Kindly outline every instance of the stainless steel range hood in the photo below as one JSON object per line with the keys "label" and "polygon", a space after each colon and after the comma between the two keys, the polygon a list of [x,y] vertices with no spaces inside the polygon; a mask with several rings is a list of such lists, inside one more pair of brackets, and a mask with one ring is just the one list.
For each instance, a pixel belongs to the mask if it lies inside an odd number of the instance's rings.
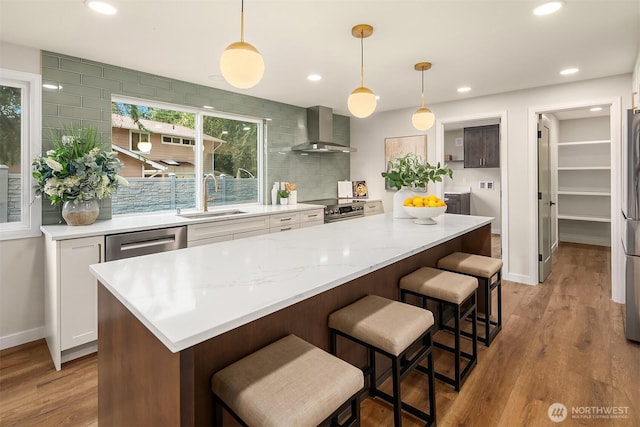
{"label": "stainless steel range hood", "polygon": [[357,151],[357,149],[350,147],[337,144],[333,142],[333,114],[331,108],[320,106],[307,108],[307,122],[308,142],[290,147],[281,147],[273,148],[269,151],[282,152],[308,152],[306,153],[341,152],[347,153]]}

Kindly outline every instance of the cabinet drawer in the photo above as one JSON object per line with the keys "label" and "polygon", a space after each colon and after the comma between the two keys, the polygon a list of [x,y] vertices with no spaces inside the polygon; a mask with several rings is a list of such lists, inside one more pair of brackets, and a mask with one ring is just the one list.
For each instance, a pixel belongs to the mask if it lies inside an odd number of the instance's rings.
{"label": "cabinet drawer", "polygon": [[300,228],[304,228],[309,227],[320,225],[324,225],[324,220],[316,220],[318,221],[313,221],[301,222],[300,224]]}
{"label": "cabinet drawer", "polygon": [[270,233],[275,233],[279,232],[288,231],[300,228],[300,224],[296,223],[292,223],[294,224],[284,224],[280,226],[270,228]]}
{"label": "cabinet drawer", "polygon": [[[269,228],[269,216],[265,215],[263,216],[237,219],[233,219],[213,222],[194,224],[188,225],[188,241],[191,242],[196,240],[207,239],[223,236],[231,236],[235,234],[263,229],[265,230]],[[194,246],[190,244],[189,246]]]}
{"label": "cabinet drawer", "polygon": [[313,222],[320,221],[324,222],[324,210],[322,209],[318,209],[316,210],[312,210],[308,211],[300,212],[300,223]]}
{"label": "cabinet drawer", "polygon": [[382,202],[383,201],[373,201],[369,202],[365,202],[364,212],[364,216],[369,215],[380,214],[384,213]]}
{"label": "cabinet drawer", "polygon": [[300,222],[298,212],[290,213],[275,214],[270,216],[270,226],[271,228],[284,226],[288,225],[297,224]]}
{"label": "cabinet drawer", "polygon": [[205,245],[215,243],[233,240],[234,236],[230,234],[229,235],[225,235],[195,240],[188,241],[187,247],[193,247]]}

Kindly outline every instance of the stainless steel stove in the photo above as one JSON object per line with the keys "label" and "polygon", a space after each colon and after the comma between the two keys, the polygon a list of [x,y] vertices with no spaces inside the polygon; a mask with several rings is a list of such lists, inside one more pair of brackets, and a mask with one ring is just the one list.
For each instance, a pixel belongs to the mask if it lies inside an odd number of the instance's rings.
{"label": "stainless steel stove", "polygon": [[362,217],[364,216],[364,207],[365,205],[364,200],[348,199],[324,199],[320,200],[313,200],[303,202],[309,204],[324,205],[324,222],[327,223]]}

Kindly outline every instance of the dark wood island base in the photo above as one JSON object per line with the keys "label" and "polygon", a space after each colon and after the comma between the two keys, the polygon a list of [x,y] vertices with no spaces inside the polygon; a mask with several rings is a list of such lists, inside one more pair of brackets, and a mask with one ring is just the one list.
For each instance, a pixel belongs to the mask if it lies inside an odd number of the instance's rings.
{"label": "dark wood island base", "polygon": [[[99,322],[98,357],[98,418],[100,426],[212,426],[212,402],[210,382],[212,374],[231,363],[288,334],[294,334],[320,348],[329,350],[328,314],[368,294],[398,299],[398,282],[401,277],[423,266],[435,267],[438,259],[456,251],[491,256],[491,226],[485,225],[463,235],[350,281],[310,298],[176,353],[170,351],[121,303],[100,283],[98,293]],[[340,344],[341,352],[340,357],[360,367],[364,366],[366,358],[362,349],[346,342]]]}

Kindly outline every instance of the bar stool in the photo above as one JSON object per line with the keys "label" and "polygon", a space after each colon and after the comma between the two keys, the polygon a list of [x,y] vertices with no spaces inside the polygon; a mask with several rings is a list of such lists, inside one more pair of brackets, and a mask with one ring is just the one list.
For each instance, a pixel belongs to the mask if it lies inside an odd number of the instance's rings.
{"label": "bar stool", "polygon": [[[476,303],[478,282],[474,277],[459,274],[428,267],[423,267],[401,278],[399,283],[401,299],[405,303],[407,295],[412,295],[420,298],[422,307],[426,309],[428,300],[438,303],[438,325],[440,330],[452,332],[454,336],[454,347],[449,346],[434,340],[433,345],[454,355],[454,374],[452,378],[435,371],[435,377],[453,386],[458,392],[471,371],[477,365],[477,327],[476,323],[477,315]],[[454,327],[445,324],[443,313],[446,308],[452,308],[454,312]],[[461,351],[461,336],[469,338],[471,342],[471,353]],[[461,322],[469,318],[473,329],[470,334],[461,330]],[[466,359],[465,367],[461,367],[462,358]]]}
{"label": "bar stool", "polygon": [[[478,280],[481,298],[480,301],[484,298],[485,306],[484,317],[478,316],[478,322],[484,323],[484,336],[478,336],[478,340],[488,347],[502,327],[501,271],[503,264],[502,260],[495,258],[485,256],[469,254],[461,252],[455,252],[438,260],[437,267],[442,269],[475,277]],[[495,289],[497,293],[497,321],[491,320],[492,308],[492,291]],[[494,275],[496,280],[492,282]]]}
{"label": "bar stool", "polygon": [[[214,374],[211,380],[211,384],[214,395],[214,421],[216,426],[222,426],[222,408],[226,409],[237,420],[244,426],[280,427],[285,426],[314,426],[331,421],[331,426],[359,426],[359,405],[358,396],[364,386],[364,378],[361,370],[293,335],[289,335],[249,355]],[[342,424],[338,424],[337,416],[351,405],[351,416]]]}
{"label": "bar stool", "polygon": [[[337,335],[342,336],[367,348],[369,359],[369,366],[365,368],[365,374],[369,374],[369,396],[379,397],[393,405],[394,417],[394,425],[398,427],[402,425],[401,414],[402,409],[426,422],[426,426],[436,426],[436,412],[433,370],[431,331],[434,322],[433,315],[430,311],[411,305],[373,295],[369,295],[331,314],[328,321],[330,332],[332,353],[337,355]],[[401,401],[400,380],[426,357],[429,393],[429,413]],[[377,352],[391,359],[392,368],[391,372],[392,378],[393,397],[377,388],[375,358]],[[408,359],[409,354],[414,357]]]}

